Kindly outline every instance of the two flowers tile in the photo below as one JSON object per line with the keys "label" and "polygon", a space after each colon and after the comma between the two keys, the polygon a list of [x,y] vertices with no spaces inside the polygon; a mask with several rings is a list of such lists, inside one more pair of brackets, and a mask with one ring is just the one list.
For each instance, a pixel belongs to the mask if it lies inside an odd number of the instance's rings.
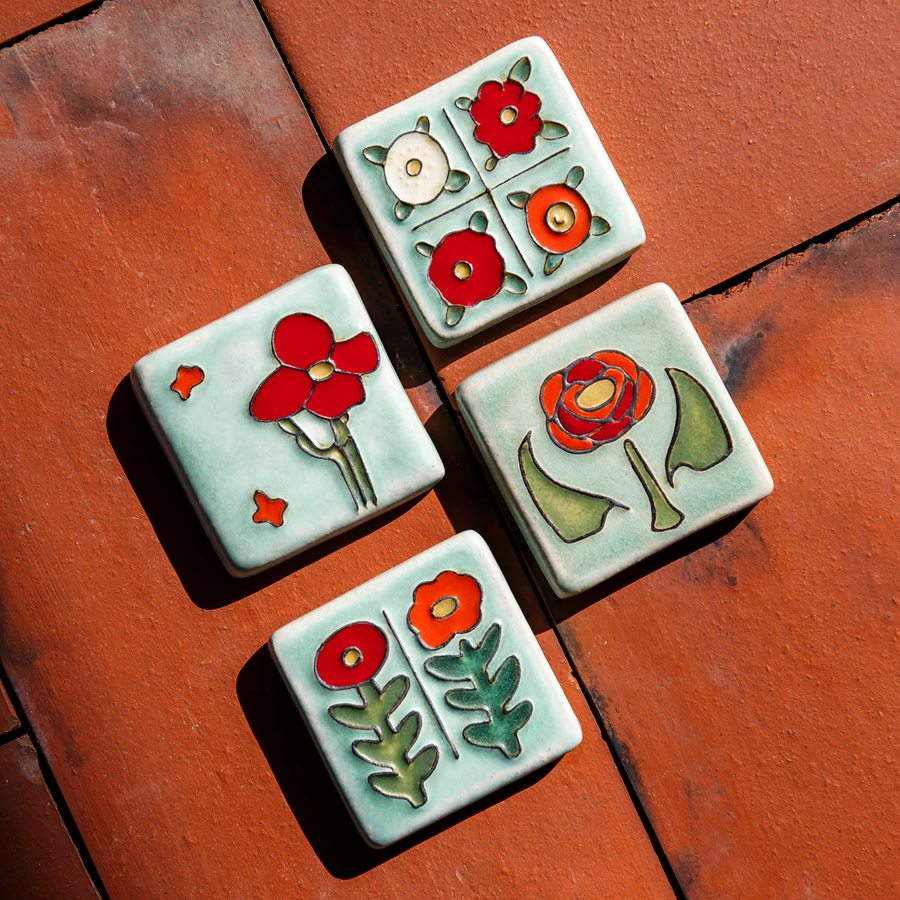
{"label": "two flowers tile", "polygon": [[[681,305],[666,285],[644,288],[465,380],[456,393],[463,416],[547,580],[560,597],[583,591],[647,555],[764,497],[773,487],[765,465]],[[408,400],[345,270],[331,265],[313,272],[143,358],[131,373],[137,395],[224,564],[235,576],[257,572],[430,489],[443,475],[442,463]],[[270,641],[274,656],[358,827],[371,844],[389,844],[571,749],[581,732],[487,548],[477,535],[465,534],[444,543],[279,630]],[[450,345],[607,267],[637,249],[645,238],[638,216],[561,69],[543,41],[528,38],[341,134],[334,149],[402,294],[430,341]]]}

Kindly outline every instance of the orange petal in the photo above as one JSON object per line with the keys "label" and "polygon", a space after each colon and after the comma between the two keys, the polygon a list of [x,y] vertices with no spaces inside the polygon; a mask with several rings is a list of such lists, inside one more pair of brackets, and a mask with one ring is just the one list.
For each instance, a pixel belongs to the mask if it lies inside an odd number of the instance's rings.
{"label": "orange petal", "polygon": [[638,376],[638,367],[630,357],[623,353],[612,350],[605,350],[594,354],[594,357],[608,366],[614,366],[619,368],[626,373],[633,379],[636,380]]}
{"label": "orange petal", "polygon": [[541,391],[541,401],[545,412],[548,418],[553,416],[563,385],[563,378],[562,373],[558,372],[546,380]]}
{"label": "orange petal", "polygon": [[652,404],[655,393],[655,388],[652,379],[646,370],[641,370],[637,384],[637,398],[633,412],[634,422],[639,421],[649,409]]}
{"label": "orange petal", "polygon": [[588,450],[593,448],[593,443],[589,440],[575,438],[569,435],[565,432],[553,421],[547,421],[548,430],[552,439],[563,448],[575,451]]}

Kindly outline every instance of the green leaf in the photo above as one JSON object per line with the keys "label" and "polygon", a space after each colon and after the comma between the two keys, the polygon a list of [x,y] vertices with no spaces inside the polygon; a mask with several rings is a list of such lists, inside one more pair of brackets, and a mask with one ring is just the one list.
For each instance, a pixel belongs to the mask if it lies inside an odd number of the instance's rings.
{"label": "green leaf", "polygon": [[547,140],[556,140],[564,137],[568,135],[569,131],[567,127],[560,123],[552,121],[545,121],[539,135]]}
{"label": "green leaf", "polygon": [[485,169],[488,171],[493,171],[496,167],[499,161],[496,156],[491,155],[487,159],[485,163]]}
{"label": "green leaf", "polygon": [[455,104],[456,107],[461,110],[466,111],[470,109],[473,103],[473,99],[466,97],[460,97],[456,99]]}
{"label": "green leaf", "polygon": [[448,326],[456,326],[461,320],[465,311],[465,307],[454,305],[450,305],[447,309],[445,320]]}
{"label": "green leaf", "polygon": [[544,262],[543,271],[545,275],[551,275],[559,268],[562,263],[564,258],[562,255],[552,254],[548,254]]}
{"label": "green leaf", "polygon": [[651,525],[652,531],[657,532],[671,530],[678,527],[684,519],[684,514],[671,504],[645,461],[631,440],[625,440],[624,445],[625,451],[633,470],[637,476],[649,500],[653,517]]}
{"label": "green leaf", "polygon": [[590,232],[593,235],[601,235],[607,233],[611,228],[610,223],[604,218],[600,216],[592,216]]}
{"label": "green leaf", "polygon": [[529,431],[519,447],[519,463],[521,476],[532,500],[545,520],[559,537],[566,543],[572,543],[598,533],[604,526],[609,512],[615,508],[627,510],[627,506],[611,498],[586,492],[557,482],[539,465],[534,457],[532,443],[532,432]]}
{"label": "green leaf", "polygon": [[394,213],[398,220],[403,221],[409,216],[414,206],[399,200],[398,200],[394,208]]}
{"label": "green leaf", "polygon": [[676,424],[666,459],[667,481],[674,488],[674,474],[680,467],[685,466],[698,472],[706,471],[725,460],[733,452],[733,444],[730,434],[714,401],[704,386],[690,374],[678,368],[667,368],[666,371],[672,384],[676,400]]}
{"label": "green leaf", "polygon": [[458,192],[467,186],[470,181],[470,176],[466,173],[460,170],[453,169],[450,172],[444,189],[450,192]]}
{"label": "green leaf", "polygon": [[364,149],[363,152],[364,157],[371,163],[379,165],[383,165],[387,154],[387,149],[382,146],[374,145]]}
{"label": "green leaf", "polygon": [[527,56],[521,58],[514,64],[509,73],[508,79],[522,83],[529,79],[531,72],[531,63]]}
{"label": "green leaf", "polygon": [[426,257],[430,257],[434,250],[434,246],[426,242],[418,242],[415,246],[416,251],[422,255]]}
{"label": "green leaf", "polygon": [[336,722],[355,729],[373,730],[376,736],[375,740],[357,740],[352,745],[354,753],[364,761],[389,771],[374,773],[369,776],[368,783],[373,790],[387,797],[406,800],[416,809],[427,801],[424,782],[436,768],[439,757],[438,749],[433,745],[426,746],[413,759],[408,754],[418,738],[421,728],[421,715],[417,712],[408,713],[396,729],[392,727],[388,718],[405,698],[409,688],[409,679],[404,675],[397,675],[381,692],[372,680],[357,687],[364,706],[346,704],[334,705],[327,711]]}
{"label": "green leaf", "polygon": [[477,211],[470,217],[468,225],[470,229],[479,233],[486,231],[488,222],[486,214],[481,211]]}
{"label": "green leaf", "polygon": [[520,295],[525,293],[527,289],[527,284],[521,277],[512,273],[507,273],[504,278],[503,288],[507,291],[514,294]]}
{"label": "green leaf", "polygon": [[508,202],[513,206],[517,208],[523,209],[526,205],[530,195],[524,191],[516,191],[507,195]]}
{"label": "green leaf", "polygon": [[488,627],[477,647],[465,638],[460,641],[460,654],[430,657],[423,666],[431,675],[446,681],[468,681],[470,686],[446,691],[444,700],[450,707],[464,711],[480,712],[488,717],[486,721],[471,723],[463,729],[463,738],[473,746],[499,750],[508,757],[514,758],[520,755],[522,749],[517,734],[528,722],[534,710],[531,700],[523,700],[510,710],[509,705],[518,688],[521,676],[521,665],[517,657],[509,656],[502,662],[493,676],[489,675],[489,667],[498,648],[501,636],[501,626],[495,623]]}
{"label": "green leaf", "polygon": [[569,171],[565,179],[565,184],[572,189],[578,188],[584,177],[584,169],[580,166],[574,166]]}
{"label": "green leaf", "polygon": [[430,129],[430,122],[427,116],[421,116],[417,121],[415,130],[419,132],[428,133]]}

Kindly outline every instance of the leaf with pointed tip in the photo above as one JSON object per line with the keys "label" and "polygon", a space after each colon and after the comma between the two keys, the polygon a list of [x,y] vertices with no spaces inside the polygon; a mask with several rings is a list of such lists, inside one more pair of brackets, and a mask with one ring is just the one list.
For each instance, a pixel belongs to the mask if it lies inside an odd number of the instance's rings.
{"label": "leaf with pointed tip", "polygon": [[423,806],[427,799],[423,783],[432,773],[438,763],[438,749],[433,745],[427,745],[398,773],[377,773],[370,776],[368,780],[371,787],[379,793],[387,797],[397,799],[406,799],[414,809]]}
{"label": "leaf with pointed tip", "polygon": [[417,121],[415,130],[419,132],[428,133],[430,129],[430,122],[427,116],[421,116]]}
{"label": "leaf with pointed tip", "polygon": [[529,79],[531,72],[531,63],[527,56],[521,58],[514,64],[509,73],[509,79],[515,81],[522,83]]}
{"label": "leaf with pointed tip", "polygon": [[575,190],[584,178],[584,169],[580,166],[574,166],[569,171],[565,179],[565,185]]}
{"label": "leaf with pointed tip", "polygon": [[486,214],[481,211],[477,211],[469,218],[468,228],[481,234],[486,230],[488,222]]}
{"label": "leaf with pointed tip", "polygon": [[456,326],[461,320],[465,311],[465,307],[455,305],[448,306],[445,319],[448,326]]}
{"label": "leaf with pointed tip", "polygon": [[460,97],[455,100],[455,105],[458,109],[466,111],[470,109],[473,103],[473,99],[466,97]]}
{"label": "leaf with pointed tip", "polygon": [[524,191],[516,191],[507,195],[507,199],[510,204],[516,208],[523,209],[527,203],[530,195]]}
{"label": "leaf with pointed tip", "polygon": [[604,218],[600,216],[593,216],[591,222],[590,233],[593,235],[601,235],[607,233],[611,228],[610,223]]}
{"label": "leaf with pointed tip", "polygon": [[470,181],[470,176],[466,173],[460,170],[451,169],[445,186],[445,190],[452,192],[458,192],[467,186]]}
{"label": "leaf with pointed tip", "polygon": [[413,208],[413,206],[400,200],[398,200],[394,207],[394,213],[398,220],[403,221],[409,216]]}
{"label": "leaf with pointed tip", "polygon": [[667,481],[674,488],[674,474],[681,467],[686,467],[698,472],[704,472],[724,461],[733,452],[733,442],[719,410],[706,388],[690,374],[677,368],[667,368],[666,371],[676,396],[676,425],[666,459]]}
{"label": "leaf with pointed tip", "polygon": [[560,139],[568,135],[569,131],[567,127],[561,123],[550,121],[545,121],[540,132],[540,136],[547,140],[555,140]]}
{"label": "leaf with pointed tip", "polygon": [[383,165],[387,154],[387,150],[384,146],[374,145],[364,149],[363,152],[364,157],[371,163],[379,165]]}
{"label": "leaf with pointed tip", "polygon": [[489,156],[485,163],[485,167],[487,171],[493,171],[496,167],[499,161],[498,157],[493,156]]}
{"label": "leaf with pointed tip", "polygon": [[415,246],[416,251],[422,255],[426,257],[431,257],[434,250],[434,246],[426,242],[418,242]]}
{"label": "leaf with pointed tip", "polygon": [[626,506],[611,498],[586,492],[558,482],[542,469],[535,459],[532,446],[532,433],[530,430],[519,447],[519,463],[521,476],[532,500],[544,519],[564,542],[571,543],[596,534],[604,527],[609,512],[616,508],[627,510]]}
{"label": "leaf with pointed tip", "polygon": [[504,278],[503,288],[508,292],[519,295],[524,294],[527,289],[527,284],[521,277],[512,273],[507,273]]}
{"label": "leaf with pointed tip", "polygon": [[555,254],[548,254],[544,262],[543,271],[545,275],[551,275],[559,268],[563,261],[563,256]]}

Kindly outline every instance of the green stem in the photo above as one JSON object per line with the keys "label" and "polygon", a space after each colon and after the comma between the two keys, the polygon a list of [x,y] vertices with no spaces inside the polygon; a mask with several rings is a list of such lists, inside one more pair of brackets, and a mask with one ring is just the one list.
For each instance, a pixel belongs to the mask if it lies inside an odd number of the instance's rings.
{"label": "green stem", "polygon": [[649,499],[653,514],[652,531],[657,532],[671,530],[678,527],[684,519],[684,514],[672,505],[635,445],[631,440],[625,440],[624,445],[625,451],[631,465]]}
{"label": "green stem", "polygon": [[332,429],[335,436],[335,441],[343,450],[347,459],[362,497],[364,505],[377,505],[377,499],[374,489],[357,445],[349,430],[347,423],[344,418],[332,420]]}

